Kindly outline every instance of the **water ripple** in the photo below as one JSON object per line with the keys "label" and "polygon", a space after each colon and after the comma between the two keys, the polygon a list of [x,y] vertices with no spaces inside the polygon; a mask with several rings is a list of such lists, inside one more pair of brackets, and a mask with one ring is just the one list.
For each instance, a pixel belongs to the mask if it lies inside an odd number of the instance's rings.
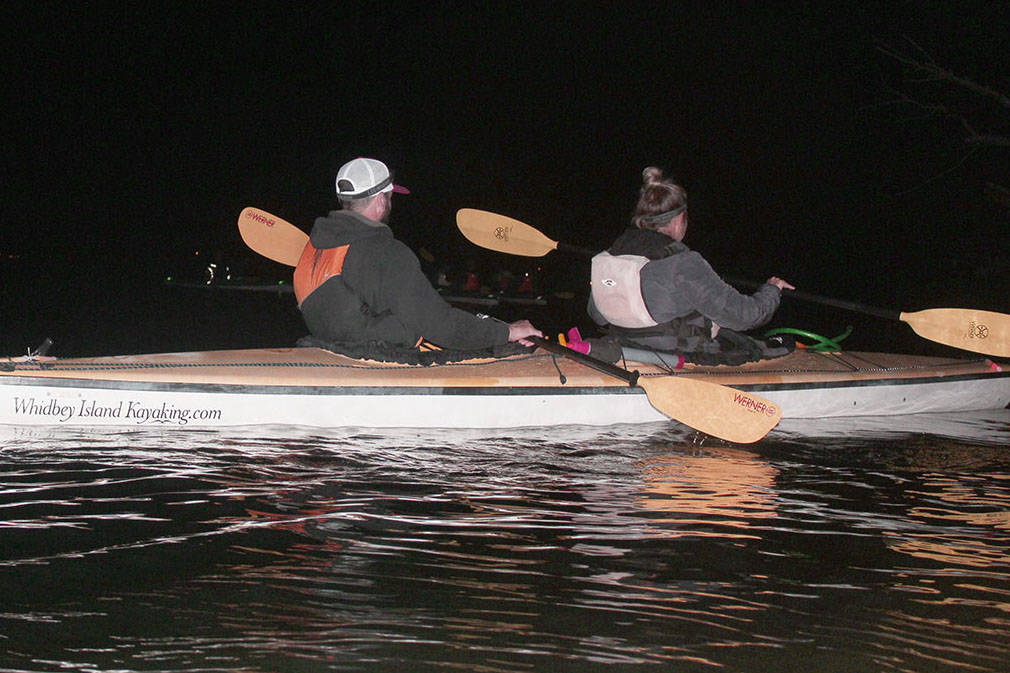
{"label": "water ripple", "polygon": [[530,670],[957,670],[1000,671],[1010,655],[1004,636],[1010,621],[1010,456],[987,443],[941,435],[827,438],[784,433],[741,449],[661,423],[645,429],[576,429],[563,439],[535,432],[322,432],[294,427],[181,433],[135,430],[109,433],[0,431],[0,591],[5,598],[0,618],[0,669],[25,671]]}

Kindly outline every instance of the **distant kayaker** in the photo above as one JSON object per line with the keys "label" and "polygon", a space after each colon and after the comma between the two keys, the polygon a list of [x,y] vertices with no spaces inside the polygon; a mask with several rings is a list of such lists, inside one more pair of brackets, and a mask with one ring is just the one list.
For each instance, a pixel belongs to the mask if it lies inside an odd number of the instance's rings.
{"label": "distant kayaker", "polygon": [[722,280],[699,253],[691,250],[682,242],[688,229],[687,196],[684,188],[667,178],[659,168],[649,167],[643,171],[643,185],[629,228],[622,232],[609,249],[596,255],[592,262],[592,283],[588,311],[593,320],[624,346],[680,354],[687,361],[702,364],[731,364],[784,355],[792,348],[788,345],[756,340],[740,333],[767,324],[778,307],[782,289],[795,289],[789,282],[773,276],[752,295],[742,294]]}
{"label": "distant kayaker", "polygon": [[485,319],[451,306],[438,294],[422,271],[419,260],[409,247],[395,238],[387,223],[391,212],[393,193],[406,194],[410,191],[394,183],[386,164],[374,159],[357,158],[341,166],[336,177],[336,192],[342,208],[316,219],[307,245],[295,270],[294,291],[304,320],[313,337],[323,341],[350,344],[383,343],[400,347],[415,347],[423,339],[445,348],[462,350],[481,349],[516,341],[527,345],[526,336],[543,336],[527,319],[508,324],[494,319]]}

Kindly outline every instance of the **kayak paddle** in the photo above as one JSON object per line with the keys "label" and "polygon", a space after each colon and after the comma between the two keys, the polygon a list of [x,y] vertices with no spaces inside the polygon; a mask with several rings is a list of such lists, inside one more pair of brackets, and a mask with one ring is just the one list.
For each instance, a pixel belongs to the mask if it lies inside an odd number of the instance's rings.
{"label": "kayak paddle", "polygon": [[[677,376],[640,377],[638,372],[631,372],[537,337],[529,338],[541,348],[564,356],[643,388],[652,406],[668,417],[710,435],[729,441],[744,443],[754,442],[765,436],[781,419],[781,410],[774,404],[757,396],[714,383]],[[254,251],[268,258],[289,266],[296,266],[308,237],[301,229],[270,213],[248,206],[240,214],[238,224],[243,241]]]}
{"label": "kayak paddle", "polygon": [[781,409],[775,404],[758,396],[718,384],[682,376],[640,376],[639,371],[629,371],[536,336],[527,338],[540,348],[571,359],[603,373],[623,380],[644,390],[651,405],[663,414],[692,428],[727,441],[742,443],[750,443],[758,441],[777,425],[782,415]]}
{"label": "kayak paddle", "polygon": [[[920,336],[941,344],[991,356],[1010,357],[1010,315],[991,311],[955,308],[939,308],[908,312],[877,308],[852,302],[827,298],[792,290],[784,290],[783,295],[877,317],[905,322]],[[457,226],[467,239],[479,246],[500,252],[531,257],[543,256],[555,249],[589,255],[596,254],[589,250],[556,242],[529,225],[502,215],[475,209],[462,209],[457,212]]]}

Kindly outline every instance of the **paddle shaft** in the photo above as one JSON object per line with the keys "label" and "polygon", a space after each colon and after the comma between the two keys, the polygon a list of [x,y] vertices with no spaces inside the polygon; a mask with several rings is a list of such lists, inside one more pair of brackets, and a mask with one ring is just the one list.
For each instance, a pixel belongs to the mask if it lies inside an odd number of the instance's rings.
{"label": "paddle shaft", "polygon": [[[799,300],[824,305],[892,320],[901,320],[901,312],[896,310],[880,308],[845,300],[831,298],[796,290],[787,290],[782,291],[783,296],[789,297]],[[764,283],[728,276],[724,278],[729,283],[751,289],[757,289]]]}
{"label": "paddle shaft", "polygon": [[571,359],[603,373],[619,378],[627,382],[630,386],[634,386],[638,383],[639,371],[629,371],[606,362],[589,356],[574,350],[547,340],[541,337],[532,336],[526,338],[541,348],[548,351]]}
{"label": "paddle shaft", "polygon": [[597,253],[592,250],[576,246],[561,242],[557,242],[556,246],[559,251],[590,257],[594,256]]}
{"label": "paddle shaft", "polygon": [[[473,209],[461,209],[457,214],[457,226],[470,240],[480,246],[506,253],[530,256],[541,256],[554,249],[592,258],[596,253],[592,250],[553,240],[532,226],[509,217],[490,212]],[[785,290],[784,294],[798,299],[867,314],[887,319],[901,320],[901,313],[893,310],[877,308],[853,302],[828,298],[793,290]],[[726,278],[731,283],[756,289],[763,283],[735,278]]]}

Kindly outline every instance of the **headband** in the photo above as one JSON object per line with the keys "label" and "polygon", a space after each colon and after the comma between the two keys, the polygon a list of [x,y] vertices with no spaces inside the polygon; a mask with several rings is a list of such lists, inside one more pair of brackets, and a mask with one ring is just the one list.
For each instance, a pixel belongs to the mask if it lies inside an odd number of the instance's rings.
{"label": "headband", "polygon": [[642,217],[641,221],[648,224],[663,224],[667,222],[687,210],[687,204],[683,204],[669,211]]}

